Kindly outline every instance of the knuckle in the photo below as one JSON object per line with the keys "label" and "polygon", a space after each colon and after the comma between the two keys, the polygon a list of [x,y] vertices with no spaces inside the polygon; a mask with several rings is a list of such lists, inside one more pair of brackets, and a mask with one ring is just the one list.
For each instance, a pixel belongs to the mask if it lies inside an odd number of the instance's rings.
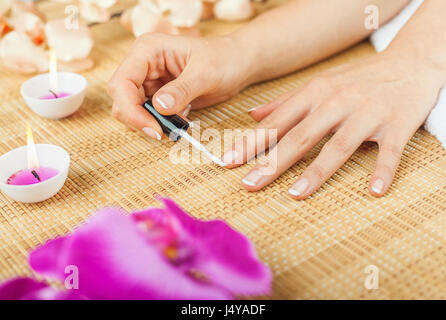
{"label": "knuckle", "polygon": [[315,177],[320,181],[324,181],[327,177],[327,173],[326,172],[320,165],[316,164],[313,163],[307,170],[309,173],[311,175]]}
{"label": "knuckle", "polygon": [[320,76],[318,76],[309,81],[309,82],[307,86],[307,89],[311,90],[315,90],[317,91],[322,90],[326,87],[328,83],[328,79],[324,77]]}
{"label": "knuckle", "polygon": [[374,104],[376,105],[370,105],[366,107],[363,111],[364,114],[367,114],[368,118],[375,120],[375,122],[380,123],[388,122],[392,114],[391,109],[383,105],[379,104]]}
{"label": "knuckle", "polygon": [[192,93],[192,91],[191,87],[189,83],[184,81],[179,81],[175,82],[172,82],[171,86],[184,97],[190,97]]}
{"label": "knuckle", "polygon": [[339,134],[335,135],[327,145],[327,148],[331,148],[333,150],[338,153],[343,153],[341,154],[349,153],[352,151],[353,147],[350,137],[344,134]]}
{"label": "knuckle", "polygon": [[282,139],[284,144],[292,146],[298,146],[298,148],[300,148],[304,149],[308,147],[312,144],[312,136],[305,130],[301,130],[301,132],[295,132],[288,134]]}
{"label": "knuckle", "polygon": [[278,130],[279,124],[276,113],[274,112],[272,113],[264,119],[257,125],[257,129],[261,129],[268,130],[273,129]]}
{"label": "knuckle", "polygon": [[149,41],[153,40],[156,36],[156,34],[150,33],[144,33],[142,34],[136,38],[135,43],[135,45],[139,46],[140,45],[144,45],[148,42],[147,41],[151,42]]}
{"label": "knuckle", "polygon": [[384,176],[391,177],[393,176],[396,169],[396,166],[392,166],[388,164],[384,163],[379,163],[381,164],[377,164],[375,172],[376,171],[380,176]]}
{"label": "knuckle", "polygon": [[404,150],[404,145],[392,144],[394,143],[390,144],[383,144],[381,147],[381,151],[385,152],[386,156],[388,156],[392,158],[392,160],[398,160],[401,158],[403,150]]}
{"label": "knuckle", "polygon": [[358,93],[357,90],[354,85],[348,84],[343,84],[345,85],[340,85],[336,91],[333,96],[332,101],[340,102],[350,101],[358,97]]}
{"label": "knuckle", "polygon": [[301,133],[291,138],[293,139],[293,140],[298,146],[303,147],[310,145],[312,140],[310,135],[306,133]]}

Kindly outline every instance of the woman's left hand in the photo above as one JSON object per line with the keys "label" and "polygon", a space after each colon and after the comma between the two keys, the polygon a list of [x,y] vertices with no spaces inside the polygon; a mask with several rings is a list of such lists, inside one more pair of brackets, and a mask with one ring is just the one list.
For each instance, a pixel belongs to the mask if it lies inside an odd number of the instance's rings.
{"label": "woman's left hand", "polygon": [[[258,165],[248,173],[242,181],[248,191],[257,191],[272,182],[299,160],[326,136],[334,133],[314,161],[290,187],[289,194],[295,199],[304,199],[313,193],[341,167],[364,141],[373,141],[378,143],[379,151],[375,170],[370,180],[369,191],[373,196],[381,196],[387,191],[393,179],[405,146],[427,117],[437,100],[440,89],[445,83],[446,70],[441,70],[414,54],[403,56],[386,52],[361,61],[332,69],[320,75],[301,88],[285,94],[277,99],[250,112],[251,116],[259,122],[258,129],[277,129],[277,137],[279,141],[270,151],[264,163]],[[223,156],[223,161],[231,168],[241,165],[263,151],[269,142],[256,140],[253,135],[235,143]]]}

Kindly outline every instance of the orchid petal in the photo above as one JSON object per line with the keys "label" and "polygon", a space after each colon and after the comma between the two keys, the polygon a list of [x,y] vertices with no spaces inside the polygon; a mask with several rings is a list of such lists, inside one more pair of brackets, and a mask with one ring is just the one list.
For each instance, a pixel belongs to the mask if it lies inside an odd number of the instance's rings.
{"label": "orchid petal", "polygon": [[132,7],[124,11],[120,18],[120,22],[122,26],[128,30],[128,31],[133,32],[132,17],[132,12],[134,8],[135,7]]}
{"label": "orchid petal", "polygon": [[234,21],[245,20],[251,18],[255,13],[254,8],[250,0],[221,0],[216,3],[214,10],[215,15],[217,19],[229,21]]}
{"label": "orchid petal", "polygon": [[55,289],[44,283],[31,278],[15,278],[0,285],[0,300],[78,300],[85,299],[74,291],[62,291]]}
{"label": "orchid petal", "polygon": [[14,14],[7,20],[8,24],[16,31],[27,34],[31,38],[35,44],[39,45],[43,43],[44,39],[44,23],[41,18],[33,13],[29,12],[19,12],[21,13]]}
{"label": "orchid petal", "polygon": [[93,4],[95,4],[103,8],[109,8],[115,5],[118,1],[116,0],[79,0],[82,2]]}
{"label": "orchid petal", "polygon": [[41,47],[35,45],[27,35],[16,31],[13,31],[6,34],[0,42],[0,56],[5,67],[16,72],[29,73],[44,72],[48,70],[48,53]]}
{"label": "orchid petal", "polygon": [[138,229],[138,225],[121,211],[116,209],[106,209],[95,214],[87,223],[83,225],[72,234],[49,242],[32,252],[29,259],[31,267],[38,273],[63,281],[65,276],[64,271],[67,265],[77,266],[79,272],[79,293],[91,299],[223,299],[231,297],[227,291],[197,281],[182,273],[173,265],[154,247],[149,245],[144,237]]}
{"label": "orchid petal", "polygon": [[133,32],[136,37],[148,32],[157,32],[169,34],[174,34],[178,32],[174,26],[164,17],[159,13],[153,11],[145,6],[139,5],[134,7],[131,13],[132,27]]}
{"label": "orchid petal", "polygon": [[88,26],[83,23],[79,22],[78,28],[68,30],[63,19],[49,21],[46,25],[45,29],[48,45],[53,48],[59,61],[60,60],[67,62],[84,59],[88,57],[93,47],[93,39]]}
{"label": "orchid petal", "polygon": [[168,12],[168,17],[170,21],[174,26],[179,27],[192,27],[198,23],[202,15],[203,9],[203,5],[202,0],[158,0],[158,4],[160,8],[163,12]]}
{"label": "orchid petal", "polygon": [[[271,276],[269,269],[258,261],[254,247],[246,237],[233,229],[224,222],[220,220],[206,221],[200,221],[187,214],[170,199],[163,199],[166,206],[164,215],[172,215],[177,219],[183,232],[186,233],[191,241],[195,246],[198,257],[192,267],[205,275],[211,282],[224,288],[235,294],[244,295],[262,295],[270,292]],[[160,212],[159,210],[151,209],[133,214],[136,220],[145,217],[150,219],[159,220]]]}
{"label": "orchid petal", "polygon": [[106,8],[100,6],[94,2],[86,1],[81,1],[80,4],[80,13],[82,17],[91,22],[97,22],[101,23],[106,22],[111,19],[110,18],[110,14]]}

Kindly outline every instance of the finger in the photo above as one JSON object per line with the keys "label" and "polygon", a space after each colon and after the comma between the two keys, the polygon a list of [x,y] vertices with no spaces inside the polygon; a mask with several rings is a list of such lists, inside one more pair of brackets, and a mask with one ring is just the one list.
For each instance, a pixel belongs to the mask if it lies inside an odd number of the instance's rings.
{"label": "finger", "polygon": [[207,84],[205,78],[206,73],[198,70],[193,71],[193,67],[189,65],[177,78],[167,83],[154,95],[153,100],[154,105],[158,112],[165,115],[168,115],[180,113],[190,102],[207,90]]}
{"label": "finger", "polygon": [[349,119],[327,143],[326,143],[317,157],[313,162],[290,188],[289,193],[293,198],[300,199],[304,199],[313,193],[333,175],[351,156],[357,149],[373,132],[377,126],[376,121],[364,120],[362,116]]}
{"label": "finger", "polygon": [[295,89],[285,93],[281,95],[277,98],[269,103],[248,110],[248,112],[254,120],[259,121],[263,120],[265,118],[272,113],[275,109],[281,105],[294,95],[296,93]]}
{"label": "finger", "polygon": [[244,137],[236,142],[231,149],[227,150],[222,157],[222,161],[228,164],[227,168],[233,168],[247,162],[258,154],[263,152],[274,144],[280,139],[306,116],[310,109],[310,97],[307,92],[304,91],[296,93],[283,104],[275,109],[271,114],[259,123],[257,129],[250,132]]}
{"label": "finger", "polygon": [[113,115],[129,127],[144,131],[147,135],[156,139],[161,139],[162,131],[159,125],[141,106],[144,103],[145,97],[142,86],[146,77],[148,69],[148,62],[143,55],[130,54],[122,63],[113,76],[109,84],[109,93],[114,100],[112,111]]}
{"label": "finger", "polygon": [[385,194],[389,188],[392,182],[401,159],[404,148],[408,140],[401,136],[400,134],[397,133],[393,134],[387,134],[379,144],[379,151],[375,170],[370,180],[369,189],[370,193],[374,196],[379,197]]}
{"label": "finger", "polygon": [[[134,96],[137,96],[137,91],[143,84],[147,76],[149,65],[149,63],[146,56],[133,52],[128,55],[117,69],[109,82],[108,89],[109,94],[113,99],[117,99],[121,94],[127,95],[130,99],[134,100]],[[122,90],[123,86],[126,90]]]}
{"label": "finger", "polygon": [[[160,140],[162,136],[162,130],[157,121],[141,106],[145,99],[139,90],[137,90],[138,94],[135,96],[130,96],[124,101],[122,100],[124,96],[120,91],[127,91],[126,84],[123,85],[116,90],[116,97],[112,109],[113,116],[126,125],[137,130],[141,130],[149,136],[155,139]],[[125,109],[121,106],[125,105]]]}
{"label": "finger", "polygon": [[259,190],[273,181],[285,171],[304,156],[308,152],[336,126],[345,116],[345,111],[341,108],[336,108],[330,113],[325,108],[316,110],[286,134],[279,142],[269,153],[264,164],[261,164],[255,167],[242,181],[244,185],[248,190],[253,191]]}

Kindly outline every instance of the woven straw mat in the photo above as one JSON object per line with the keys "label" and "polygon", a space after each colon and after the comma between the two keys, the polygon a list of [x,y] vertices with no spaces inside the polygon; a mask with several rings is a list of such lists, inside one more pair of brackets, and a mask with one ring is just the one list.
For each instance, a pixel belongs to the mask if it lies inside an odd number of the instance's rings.
{"label": "woven straw mat", "polygon": [[[233,170],[226,170],[211,164],[172,165],[168,158],[172,142],[158,142],[128,130],[111,116],[111,101],[106,92],[107,82],[135,39],[119,25],[118,20],[92,27],[96,43],[92,55],[96,66],[84,74],[89,82],[86,99],[80,110],[69,118],[57,121],[40,118],[27,107],[20,96],[19,87],[29,76],[18,75],[4,70],[0,70],[0,155],[25,144],[24,130],[26,120],[31,124],[36,142],[59,145],[69,151],[72,160],[69,175],[64,187],[55,197],[41,203],[31,204],[17,203],[0,192],[0,282],[13,277],[30,275],[31,271],[27,264],[27,253],[47,240],[67,233],[87,219],[96,209],[106,206],[119,206],[128,211],[159,205],[153,196],[158,194],[172,198],[193,215],[202,219],[223,219],[250,238],[255,245],[259,256],[273,271],[273,291],[271,299],[343,299],[381,299],[446,298],[446,153],[436,139],[420,129],[406,147],[401,164],[388,194],[380,199],[373,198],[366,189],[375,163],[377,146],[366,142],[349,160],[318,192],[305,201],[295,201],[287,195],[287,188],[311,162],[320,150],[320,145],[264,190],[251,194],[241,187],[241,178],[253,167],[249,164]],[[212,108],[191,112],[190,119],[201,121],[201,129],[253,128],[255,124],[246,110],[267,102],[305,82],[322,70],[374,54],[368,41],[315,66],[279,79],[252,86],[228,101]],[[199,25],[205,35],[223,33],[235,29],[239,24],[210,21]],[[371,264],[379,268],[379,289],[367,290],[364,282],[367,276],[364,270]],[[54,8],[43,2],[46,9],[52,13]]]}

